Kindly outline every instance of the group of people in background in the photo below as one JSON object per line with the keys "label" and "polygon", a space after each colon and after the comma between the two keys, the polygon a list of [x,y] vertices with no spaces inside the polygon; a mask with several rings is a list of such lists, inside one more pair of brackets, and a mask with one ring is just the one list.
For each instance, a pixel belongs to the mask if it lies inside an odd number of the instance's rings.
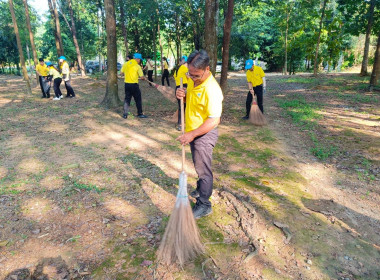
{"label": "group of people in background", "polygon": [[66,57],[62,56],[59,59],[59,70],[50,62],[45,63],[43,58],[39,58],[39,63],[36,68],[37,73],[39,77],[39,81],[42,93],[42,98],[50,98],[50,91],[52,84],[55,96],[52,100],[61,100],[63,97],[60,87],[63,79],[67,93],[66,97],[71,98],[75,98],[75,93],[71,85],[70,80],[70,68],[68,63]]}

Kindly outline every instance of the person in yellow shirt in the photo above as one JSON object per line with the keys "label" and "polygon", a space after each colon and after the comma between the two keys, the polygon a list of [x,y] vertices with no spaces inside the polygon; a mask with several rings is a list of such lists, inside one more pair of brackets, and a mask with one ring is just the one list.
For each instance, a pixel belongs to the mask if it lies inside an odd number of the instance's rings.
{"label": "person in yellow shirt", "polygon": [[263,102],[263,94],[266,90],[266,83],[265,74],[262,68],[254,65],[253,59],[247,59],[245,65],[245,70],[247,70],[246,74],[249,91],[247,96],[246,103],[246,115],[242,119],[248,119],[249,117],[250,110],[254,94],[257,98],[257,103],[262,113],[264,113]]}
{"label": "person in yellow shirt", "polygon": [[73,89],[70,83],[70,69],[65,56],[60,56],[59,59],[59,63],[61,71],[67,92],[67,93],[66,97],[70,98],[74,98],[75,96],[74,90]]}
{"label": "person in yellow shirt", "polygon": [[186,105],[185,118],[186,126],[185,133],[176,139],[183,145],[190,144],[194,166],[198,176],[197,188],[189,194],[197,199],[196,205],[193,208],[193,214],[196,219],[206,216],[212,213],[212,207],[209,199],[212,193],[213,188],[212,155],[213,150],[218,138],[218,134],[217,127],[220,121],[223,97],[222,90],[210,71],[209,61],[210,61],[207,51],[202,50],[191,53],[187,59],[188,69],[188,84],[187,89],[177,88],[176,95],[177,99],[186,98]]}
{"label": "person in yellow shirt", "polygon": [[[176,88],[177,90],[180,86],[180,82],[182,77],[183,87],[186,88],[187,88],[187,75],[186,75],[188,71],[187,62],[187,56],[182,56],[180,63],[180,65],[176,70],[174,74],[174,76],[176,84]],[[180,99],[177,99],[178,103],[178,123],[177,130],[180,131],[181,131],[181,112]],[[186,105],[185,108],[186,110]]]}
{"label": "person in yellow shirt", "polygon": [[140,63],[142,59],[142,55],[138,53],[135,53],[132,59],[126,62],[122,67],[120,71],[121,75],[125,77],[124,82],[125,80],[125,94],[124,109],[123,118],[126,119],[128,118],[130,103],[133,96],[136,104],[138,114],[137,118],[147,118],[147,116],[143,114],[142,105],[142,100],[141,93],[138,82],[138,78],[145,80],[142,69]]}
{"label": "person in yellow shirt", "polygon": [[60,85],[62,81],[62,76],[59,72],[53,65],[51,62],[47,62],[46,64],[49,70],[49,75],[48,80],[53,82],[53,86],[56,97],[53,98],[53,100],[59,100],[63,98],[60,88]]}
{"label": "person in yellow shirt", "polygon": [[[143,70],[147,70],[148,78],[149,81],[152,82],[153,82],[153,75],[154,65],[152,59],[151,61],[151,57],[148,57],[146,63],[146,64]],[[152,84],[149,83],[149,84],[152,88]]]}
{"label": "person in yellow shirt", "polygon": [[162,86],[164,86],[164,80],[166,79],[168,86],[170,86],[169,79],[169,69],[168,62],[166,57],[163,57],[162,62]]}
{"label": "person in yellow shirt", "polygon": [[43,95],[42,98],[50,98],[50,84],[47,78],[49,70],[45,63],[43,58],[41,58],[39,59],[39,63],[36,67],[36,70],[39,77],[39,81],[41,90]]}

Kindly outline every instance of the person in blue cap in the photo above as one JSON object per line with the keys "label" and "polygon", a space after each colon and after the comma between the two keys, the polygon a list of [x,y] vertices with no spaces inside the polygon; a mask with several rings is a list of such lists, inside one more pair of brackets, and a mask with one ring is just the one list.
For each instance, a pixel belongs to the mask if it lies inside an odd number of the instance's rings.
{"label": "person in blue cap", "polygon": [[[176,70],[174,74],[174,76],[176,84],[176,88],[177,90],[180,86],[180,81],[182,77],[183,87],[186,88],[187,88],[188,80],[187,75],[188,69],[187,60],[187,56],[183,55],[185,56],[182,56],[179,66]],[[181,126],[181,112],[180,99],[177,98],[178,104],[178,121],[177,130],[180,131],[181,131],[182,127]],[[186,103],[183,104],[186,106]]]}
{"label": "person in blue cap", "polygon": [[138,114],[137,117],[140,118],[147,118],[147,116],[143,114],[142,105],[142,100],[141,93],[138,82],[139,78],[145,80],[144,74],[140,65],[143,56],[139,53],[135,53],[132,59],[126,62],[122,67],[120,71],[121,75],[125,77],[124,82],[125,80],[125,96],[123,117],[124,119],[128,118],[130,103],[133,96],[136,104]]}
{"label": "person in blue cap", "polygon": [[60,56],[59,59],[59,64],[60,68],[63,78],[67,92],[67,93],[66,97],[70,98],[74,98],[75,96],[74,90],[73,89],[70,83],[70,68],[65,56]]}
{"label": "person in blue cap", "polygon": [[55,100],[59,100],[63,97],[60,89],[60,85],[62,81],[62,76],[59,72],[54,66],[51,62],[46,62],[46,66],[47,66],[49,70],[48,75],[48,80],[51,82],[53,82],[53,87],[55,95],[56,96],[52,99]]}
{"label": "person in blue cap", "polygon": [[263,102],[263,93],[266,89],[266,85],[265,74],[262,68],[254,65],[253,59],[248,59],[245,63],[245,70],[247,70],[246,74],[249,91],[247,96],[246,103],[246,115],[242,119],[248,119],[249,117],[250,110],[254,94],[257,98],[257,103],[262,113],[264,113]]}

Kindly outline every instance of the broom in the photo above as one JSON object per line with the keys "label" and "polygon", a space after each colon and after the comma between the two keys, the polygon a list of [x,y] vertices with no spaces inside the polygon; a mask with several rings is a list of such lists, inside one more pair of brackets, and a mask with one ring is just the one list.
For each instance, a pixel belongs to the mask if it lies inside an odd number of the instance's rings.
{"label": "broom", "polygon": [[[146,81],[152,85],[159,91],[163,94],[165,98],[174,103],[177,103],[177,100],[175,96],[175,92],[172,88],[159,85],[155,83],[145,80]],[[173,115],[170,120],[176,123],[178,119],[178,110],[176,110],[176,111]]]}
{"label": "broom", "polygon": [[[199,231],[194,218],[188,197],[187,186],[187,175],[184,170],[185,158],[185,146],[182,144],[182,170],[179,179],[179,188],[176,199],[175,207],[174,207],[157,253],[158,260],[163,263],[168,265],[177,262],[182,266],[187,261],[194,258],[204,252],[203,244],[201,243]],[[181,98],[181,118],[182,134],[184,134],[184,102]],[[183,87],[181,78],[181,88]]]}
{"label": "broom", "polygon": [[254,97],[251,107],[249,117],[249,121],[253,124],[257,126],[262,126],[266,124],[266,120],[263,114],[257,104],[257,98],[255,94]]}

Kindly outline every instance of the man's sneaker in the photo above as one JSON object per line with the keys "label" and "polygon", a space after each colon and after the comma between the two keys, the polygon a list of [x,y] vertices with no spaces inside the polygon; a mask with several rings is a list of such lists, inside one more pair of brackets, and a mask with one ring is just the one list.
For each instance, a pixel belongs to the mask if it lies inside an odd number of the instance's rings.
{"label": "man's sneaker", "polygon": [[60,99],[63,99],[64,98],[62,94],[60,97]]}
{"label": "man's sneaker", "polygon": [[249,119],[249,116],[245,116],[243,117],[241,118],[245,120]]}
{"label": "man's sneaker", "polygon": [[60,100],[62,98],[56,97],[54,97],[53,100]]}
{"label": "man's sneaker", "polygon": [[182,129],[181,125],[178,125],[177,128],[178,131],[181,131]]}
{"label": "man's sneaker", "polygon": [[193,207],[192,211],[195,219],[198,219],[202,217],[210,215],[212,212],[212,207],[204,204],[197,204]]}
{"label": "man's sneaker", "polygon": [[148,118],[146,115],[142,114],[141,114],[136,117],[140,118]]}
{"label": "man's sneaker", "polygon": [[128,118],[128,115],[127,114],[123,114],[123,118],[126,119]]}
{"label": "man's sneaker", "polygon": [[192,198],[196,198],[200,197],[200,195],[198,191],[199,190],[192,190],[194,191],[190,192],[190,196],[194,197]]}

